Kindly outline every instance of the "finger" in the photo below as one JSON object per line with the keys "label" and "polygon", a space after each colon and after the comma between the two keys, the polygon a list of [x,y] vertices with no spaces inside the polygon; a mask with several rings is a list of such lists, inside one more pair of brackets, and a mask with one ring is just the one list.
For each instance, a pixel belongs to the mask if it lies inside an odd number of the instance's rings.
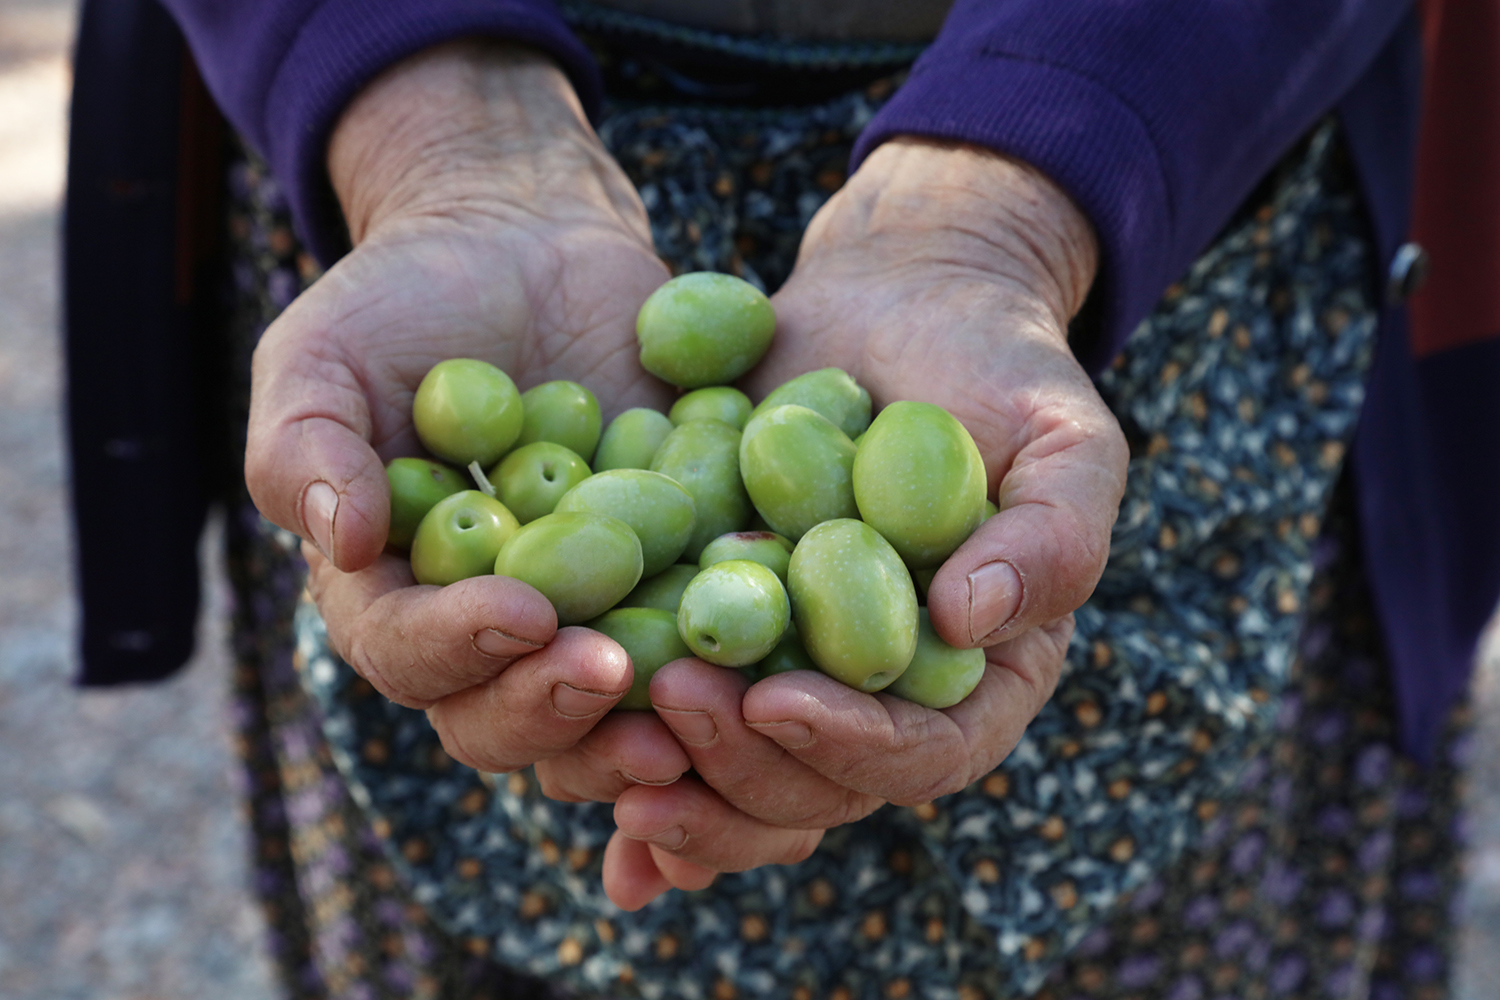
{"label": "finger", "polygon": [[673,887],[657,867],[649,844],[629,839],[616,830],[606,845],[602,870],[602,884],[607,896],[615,905],[628,912],[637,911]]}
{"label": "finger", "polygon": [[696,778],[686,778],[665,787],[636,786],[623,792],[615,804],[614,817],[619,831],[626,837],[645,842],[675,858],[719,872],[743,871],[770,864],[793,864],[806,859],[822,839],[823,830],[788,830],[766,824],[732,807],[712,789]]}
{"label": "finger", "polygon": [[691,891],[706,888],[711,885],[717,874],[711,870],[676,858],[651,845],[630,839],[616,831],[606,845],[601,879],[606,893],[615,904],[628,912],[635,912],[672,887]]}
{"label": "finger", "polygon": [[557,755],[578,743],[629,688],[632,677],[628,656],[618,644],[599,633],[580,627],[562,628],[545,648],[520,659],[492,680],[445,697],[429,707],[426,713],[450,756],[479,770],[497,773],[510,772]]}
{"label": "finger", "polygon": [[719,873],[712,869],[676,857],[656,845],[647,845],[653,861],[663,876],[673,887],[687,891],[700,890],[711,886]]}
{"label": "finger", "polygon": [[593,801],[614,802],[625,789],[637,784],[665,785],[677,780],[692,766],[692,762],[672,734],[654,713],[637,711],[611,712],[572,748],[536,765],[535,771],[543,793],[554,800],[572,802]]}
{"label": "finger", "polygon": [[410,707],[426,708],[440,698],[495,678],[519,657],[539,652],[557,631],[556,612],[544,596],[519,580],[498,576],[474,577],[445,587],[415,586],[407,560],[386,554],[361,571],[341,573],[311,545],[302,545],[309,568],[308,587],[327,625],[330,644],[351,667],[391,701]]}
{"label": "finger", "polygon": [[355,371],[336,357],[311,349],[318,331],[318,309],[299,299],[281,316],[258,345],[253,358],[252,395],[247,436],[245,475],[252,501],[268,519],[310,541],[342,570],[354,570],[369,565],[382,551],[389,525],[389,485],[380,459],[370,444],[372,429],[370,404]]}
{"label": "finger", "polygon": [[747,724],[780,744],[801,761],[837,784],[902,805],[917,805],[957,791],[1001,763],[1054,690],[1062,668],[1073,625],[1071,618],[1026,633],[989,651],[985,674],[976,690],[956,707],[939,712],[887,694],[866,695],[818,673],[796,672],[769,678],[748,690],[742,707]]}
{"label": "finger", "polygon": [[1023,433],[1028,439],[1009,463],[998,492],[999,513],[985,521],[940,568],[928,588],[928,604],[935,630],[950,644],[961,647],[988,646],[1073,612],[1089,597],[1101,576],[1109,551],[1110,534],[1124,489],[1128,450],[1118,423],[1089,388],[1084,399],[1069,395],[1043,412],[1031,414]]}
{"label": "finger", "polygon": [[783,747],[745,724],[740,705],[750,684],[740,671],[715,667],[693,659],[684,659],[663,666],[651,681],[651,697],[658,714],[684,747],[699,777],[730,804],[760,821],[784,828],[821,830],[859,820],[879,807],[883,800],[840,786],[793,757]]}

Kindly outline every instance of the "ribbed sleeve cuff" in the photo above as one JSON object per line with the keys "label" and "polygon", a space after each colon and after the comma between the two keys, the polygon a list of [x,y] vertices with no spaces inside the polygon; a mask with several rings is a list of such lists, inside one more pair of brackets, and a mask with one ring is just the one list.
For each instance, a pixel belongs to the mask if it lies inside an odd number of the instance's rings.
{"label": "ribbed sleeve cuff", "polygon": [[1142,118],[1108,88],[1067,68],[980,51],[954,53],[940,42],[917,63],[910,78],[861,134],[854,151],[855,167],[877,144],[903,133],[973,143],[1005,153],[1036,167],[1068,193],[1092,222],[1102,251],[1089,313],[1098,319],[1075,331],[1074,351],[1091,374],[1105,367],[1134,327],[1146,316],[1181,266],[1173,251],[1173,206],[1157,149]]}
{"label": "ribbed sleeve cuff", "polygon": [[598,114],[603,88],[594,60],[551,5],[537,0],[446,0],[441,4],[372,6],[365,0],[326,0],[302,23],[273,77],[267,94],[262,123],[263,148],[274,173],[284,186],[300,237],[325,267],[349,249],[346,229],[326,173],[326,149],[329,133],[345,106],[368,81],[392,64],[429,46],[462,37],[488,36],[529,45],[549,53],[566,72],[591,118]]}

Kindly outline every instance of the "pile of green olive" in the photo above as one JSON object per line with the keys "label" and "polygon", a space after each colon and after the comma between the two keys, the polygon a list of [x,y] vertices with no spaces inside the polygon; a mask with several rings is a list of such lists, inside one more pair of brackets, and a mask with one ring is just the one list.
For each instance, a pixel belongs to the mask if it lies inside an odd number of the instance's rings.
{"label": "pile of green olive", "polygon": [[550,599],[561,625],[585,624],[617,640],[631,657],[636,680],[619,708],[650,709],[648,682],[660,665],[688,655],[763,677],[794,669],[816,669],[864,692],[883,690],[936,709],[957,704],[977,686],[986,665],[983,650],[951,648],[937,636],[919,599],[937,567],[993,512],[979,450],[963,426],[941,407],[921,402],[894,402],[873,417],[870,394],[837,367],[808,372],[778,387],[757,405],[729,383],[758,363],[777,325],[769,299],[745,281],[723,274],[693,273],[666,282],[642,307],[637,322],[642,367],[685,391],[666,414],[643,408],[626,410],[603,428],[598,400],[580,383],[554,380],[521,392],[505,373],[483,361],[456,358],[434,366],[416,391],[412,419],[423,446],[440,461],[400,457],[387,466],[392,495],[389,546],[408,550],[417,582],[440,586],[490,572],[521,579]]}

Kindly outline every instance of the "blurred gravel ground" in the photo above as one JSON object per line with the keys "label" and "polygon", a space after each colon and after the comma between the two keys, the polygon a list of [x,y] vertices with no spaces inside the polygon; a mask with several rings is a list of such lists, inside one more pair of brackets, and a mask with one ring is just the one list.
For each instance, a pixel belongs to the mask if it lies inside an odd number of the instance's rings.
{"label": "blurred gravel ground", "polygon": [[[0,0],[0,457],[0,778],[0,1000],[272,1000],[260,915],[246,889],[246,836],[238,810],[226,699],[228,661],[223,644],[226,592],[211,536],[203,548],[210,573],[198,657],[179,679],[148,689],[81,693],[71,687],[76,609],[69,590],[70,548],[62,446],[55,240],[62,171],[72,5],[58,0]],[[1458,906],[1463,923],[1455,1000],[1500,999],[1500,650],[1492,642],[1475,689],[1481,723],[1470,782],[1468,890]]]}
{"label": "blurred gravel ground", "polygon": [[1466,822],[1470,848],[1465,859],[1465,888],[1458,901],[1459,939],[1454,1000],[1497,1000],[1500,996],[1500,617],[1492,621],[1472,692],[1478,725],[1467,781]]}
{"label": "blurred gravel ground", "polygon": [[63,163],[72,5],[54,0],[0,0],[0,457],[0,779],[0,997],[4,1000],[187,1000],[193,998],[271,999],[259,911],[247,892],[246,836],[238,810],[226,699],[229,664],[222,642],[227,596],[220,571],[212,574],[197,659],[180,679],[154,688],[81,694],[73,689],[75,605],[69,592],[70,536],[67,522],[57,319],[56,238]]}

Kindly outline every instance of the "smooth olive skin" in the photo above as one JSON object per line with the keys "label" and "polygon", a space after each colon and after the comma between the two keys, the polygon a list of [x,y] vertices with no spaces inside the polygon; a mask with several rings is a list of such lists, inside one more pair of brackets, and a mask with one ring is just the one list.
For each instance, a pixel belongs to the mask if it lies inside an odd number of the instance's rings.
{"label": "smooth olive skin", "polygon": [[685,589],[677,615],[678,633],[695,655],[709,663],[729,667],[747,666],[764,659],[774,648],[790,622],[790,607],[786,590],[773,572],[761,564],[747,560],[732,560],[715,564],[699,573]]}
{"label": "smooth olive skin", "polygon": [[609,516],[590,513],[551,513],[520,527],[506,542],[493,563],[494,574],[516,578],[538,589],[554,606],[560,626],[584,623],[610,609],[632,590],[641,577],[642,556],[639,540],[624,522]]}
{"label": "smooth olive skin", "polygon": [[664,414],[648,408],[631,408],[619,414],[604,431],[593,457],[593,468],[597,472],[623,468],[648,469],[657,450],[674,428],[672,421]]}
{"label": "smooth olive skin", "polygon": [[802,405],[822,414],[853,440],[863,433],[871,422],[872,402],[869,393],[842,369],[831,367],[805,373],[790,380],[770,392],[756,408],[756,414],[781,405]]}
{"label": "smooth olive skin", "polygon": [[794,551],[789,568],[789,589],[795,622],[806,650],[820,670],[849,686],[869,693],[889,685],[909,664],[916,648],[918,614],[912,577],[893,547],[870,526],[854,519],[840,519],[819,524],[804,535]]}
{"label": "smooth olive skin", "polygon": [[749,397],[739,390],[731,386],[713,386],[695,390],[684,395],[673,404],[667,416],[675,427],[694,419],[716,419],[729,424],[739,430],[743,430],[750,417],[753,407]]}
{"label": "smooth olive skin", "polygon": [[439,463],[419,458],[398,458],[391,461],[386,468],[391,497],[390,516],[387,544],[398,549],[409,549],[420,521],[436,503],[446,497],[469,488],[469,482],[463,474]]}
{"label": "smooth olive skin", "polygon": [[984,649],[960,649],[950,646],[935,633],[926,607],[919,610],[919,628],[916,650],[908,668],[885,691],[929,708],[942,709],[956,705],[969,695],[982,680],[987,665]]}
{"label": "smooth olive skin", "polygon": [[464,579],[492,573],[497,553],[521,526],[513,514],[498,501],[476,490],[465,490],[446,497],[431,508],[416,530],[411,547],[410,562],[418,583],[442,586]]}
{"label": "smooth olive skin", "polygon": [[643,553],[643,577],[651,577],[663,571],[678,559],[692,534],[695,521],[695,509],[692,497],[680,484],[666,476],[645,470],[621,469],[596,474],[575,485],[556,503],[556,512],[593,512],[614,516],[628,524],[640,540]]}
{"label": "smooth olive skin", "polygon": [[552,512],[564,494],[590,476],[589,466],[582,458],[563,445],[547,441],[540,441],[515,448],[487,476],[496,489],[498,497],[524,525]]}
{"label": "smooth olive skin", "polygon": [[998,513],[998,506],[992,501],[987,498],[984,502],[984,515],[982,520],[986,520],[994,516]]}
{"label": "smooth olive skin", "polygon": [[781,639],[769,654],[751,668],[755,681],[782,673],[798,670],[818,670],[817,666],[806,651],[794,623],[789,624]]}
{"label": "smooth olive skin", "polygon": [[651,710],[653,706],[649,696],[649,687],[652,676],[666,663],[693,655],[678,633],[675,613],[653,608],[616,608],[588,622],[586,626],[608,636],[624,648],[630,659],[634,673],[631,687],[612,710]]}
{"label": "smooth olive skin", "polygon": [[739,559],[745,559],[759,563],[772,571],[785,586],[787,579],[787,570],[794,545],[790,540],[779,534],[768,531],[744,531],[727,533],[718,537],[705,546],[699,558],[699,567],[703,570],[716,563]]}
{"label": "smooth olive skin", "polygon": [[813,526],[827,520],[859,517],[852,485],[852,471],[857,449],[847,436],[821,414],[800,405],[784,405],[757,412],[742,433],[739,453],[741,474],[753,505],[774,531],[795,541]]}
{"label": "smooth olive skin", "polygon": [[665,475],[681,484],[694,499],[696,515],[694,531],[682,555],[683,561],[697,561],[704,546],[719,535],[743,529],[754,510],[740,475],[739,450],[740,432],[718,420],[694,420],[677,427],[661,445],[651,463],[651,470]]}
{"label": "smooth olive skin", "polygon": [[983,460],[971,436],[958,420],[941,407],[919,401],[893,402],[876,417],[858,449],[853,466],[853,490],[861,518],[879,531],[914,569],[940,565],[977,528],[984,518],[987,483]]}
{"label": "smooth olive skin", "polygon": [[768,298],[751,284],[731,275],[703,271],[674,277],[651,294],[639,312],[636,325],[642,367],[668,383],[689,389],[728,384],[753,367],[767,351],[776,329],[776,317]]}
{"label": "smooth olive skin", "polygon": [[473,359],[450,359],[434,365],[420,383],[413,401],[412,417],[415,430],[424,447],[438,457],[461,467],[475,461],[486,467],[495,462],[511,448],[521,432],[523,421],[523,406],[519,391],[507,374],[489,363]]}
{"label": "smooth olive skin", "polygon": [[540,384],[522,393],[523,423],[521,432],[515,443],[517,447],[539,441],[548,441],[560,444],[577,454],[587,462],[593,457],[601,436],[602,415],[598,401],[591,391],[579,383],[565,380],[556,380]]}
{"label": "smooth olive skin", "polygon": [[680,605],[682,595],[689,583],[700,571],[699,566],[679,563],[650,578],[642,579],[634,589],[618,603],[617,607],[648,607],[670,612],[675,617]]}

